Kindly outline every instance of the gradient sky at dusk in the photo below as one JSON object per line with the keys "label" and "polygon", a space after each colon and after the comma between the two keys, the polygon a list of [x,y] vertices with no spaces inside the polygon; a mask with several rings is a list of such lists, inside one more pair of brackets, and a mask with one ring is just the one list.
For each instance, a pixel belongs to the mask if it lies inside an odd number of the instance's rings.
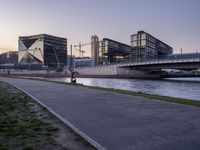
{"label": "gradient sky at dusk", "polygon": [[[139,30],[143,30],[151,34],[173,47],[175,52],[179,52],[182,47],[184,52],[195,52],[197,49],[200,53],[200,0],[0,0],[0,49],[9,50],[7,49],[17,50],[18,44],[18,36],[30,35],[35,34],[45,33],[68,38],[68,45],[72,43],[73,44],[80,42],[90,42],[91,35],[95,34],[101,38],[110,38],[130,45],[130,35],[135,33]],[[90,53],[88,48],[88,50],[88,56]]]}

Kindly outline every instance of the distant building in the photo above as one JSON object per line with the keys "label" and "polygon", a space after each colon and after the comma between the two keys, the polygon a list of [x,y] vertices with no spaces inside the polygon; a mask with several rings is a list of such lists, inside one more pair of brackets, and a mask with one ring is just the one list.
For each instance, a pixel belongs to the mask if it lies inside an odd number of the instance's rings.
{"label": "distant building", "polygon": [[0,64],[10,64],[17,65],[18,61],[18,51],[11,51],[7,52],[0,54]]}
{"label": "distant building", "polygon": [[99,40],[98,36],[95,35],[91,37],[91,50],[92,64],[93,66],[98,65],[99,55]]}
{"label": "distant building", "polygon": [[170,59],[188,59],[193,58],[191,59],[196,58],[200,58],[200,53],[196,53],[198,52],[194,53],[184,53],[172,54],[167,57]]}
{"label": "distant building", "polygon": [[98,40],[100,39],[96,36],[92,36],[91,41],[92,66],[93,65],[109,64],[118,62],[137,61],[144,61],[154,59],[165,58],[172,54],[173,50],[172,47],[171,47],[158,39],[147,33],[143,31],[140,31],[136,34],[131,35],[131,45],[124,44],[120,42],[112,40],[112,39],[105,38],[101,41]]}
{"label": "distant building", "polygon": [[171,47],[158,39],[147,33],[143,31],[140,31],[136,34],[131,35],[131,46],[133,47],[134,51],[133,55],[134,59],[134,60],[138,61],[142,61],[152,59],[156,59],[161,57],[165,57],[171,54],[172,54],[173,50],[172,47]]}
{"label": "distant building", "polygon": [[72,68],[75,68],[75,56],[67,55],[67,64],[68,68],[70,71],[74,69]]}
{"label": "distant building", "polygon": [[133,48],[130,46],[113,40],[106,38],[105,38],[100,42],[99,43],[99,48],[100,56],[99,61],[101,64],[108,63],[118,62],[125,61],[130,61],[132,55],[131,55],[133,52]]}
{"label": "distant building", "polygon": [[37,65],[46,66],[55,68],[56,67],[62,67],[66,65],[67,63],[67,58],[66,60],[67,52],[67,39],[65,38],[58,37],[45,34],[39,34],[41,35],[25,36],[19,37],[19,42],[18,40],[19,48],[19,54],[18,61],[20,65],[30,65],[28,66]]}
{"label": "distant building", "polygon": [[77,58],[75,58],[75,67],[79,67],[92,66],[92,59],[89,57],[82,57],[84,58],[80,57],[82,58],[79,57]]}

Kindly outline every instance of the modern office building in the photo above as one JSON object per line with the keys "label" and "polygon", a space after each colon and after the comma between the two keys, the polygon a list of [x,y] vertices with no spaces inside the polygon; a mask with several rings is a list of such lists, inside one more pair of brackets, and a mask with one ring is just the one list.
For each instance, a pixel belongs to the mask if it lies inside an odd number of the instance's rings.
{"label": "modern office building", "polygon": [[65,38],[58,37],[45,34],[39,34],[41,35],[25,36],[19,37],[19,42],[18,40],[19,48],[19,52],[18,61],[19,65],[28,65],[30,66],[35,65],[46,66],[50,68],[59,68],[65,66],[67,63],[67,39]]}
{"label": "modern office building", "polygon": [[143,61],[162,58],[165,58],[172,54],[173,50],[172,47],[171,47],[158,39],[147,33],[143,31],[138,31],[138,33],[133,35],[131,35],[131,46],[126,44],[121,43],[107,38],[105,38],[101,41],[98,40],[100,39],[96,36],[92,36],[91,41],[92,66],[93,65],[109,64],[118,62],[137,61]]}
{"label": "modern office building", "polygon": [[106,38],[105,38],[100,42],[99,43],[99,53],[100,51],[99,62],[101,64],[107,63],[112,63],[124,61],[130,61],[132,55],[131,55],[133,52],[133,48],[130,46],[113,40]]}
{"label": "modern office building", "polygon": [[0,64],[10,64],[17,65],[18,61],[18,51],[11,51],[7,52],[0,54]]}
{"label": "modern office building", "polygon": [[183,53],[173,54],[168,56],[168,59],[190,59],[193,58],[191,59],[198,58],[200,59],[200,53],[196,52],[197,53]]}
{"label": "modern office building", "polygon": [[158,39],[147,33],[143,31],[140,31],[136,34],[131,35],[131,46],[133,47],[134,51],[133,56],[133,60],[139,61],[143,61],[152,59],[156,59],[166,57],[171,54],[172,54],[173,50],[172,47],[171,47]]}
{"label": "modern office building", "polygon": [[81,67],[92,66],[92,59],[89,57],[77,57],[79,58],[75,58],[75,67]]}
{"label": "modern office building", "polygon": [[91,37],[91,51],[92,65],[94,66],[98,65],[99,55],[99,40],[98,36],[95,35]]}

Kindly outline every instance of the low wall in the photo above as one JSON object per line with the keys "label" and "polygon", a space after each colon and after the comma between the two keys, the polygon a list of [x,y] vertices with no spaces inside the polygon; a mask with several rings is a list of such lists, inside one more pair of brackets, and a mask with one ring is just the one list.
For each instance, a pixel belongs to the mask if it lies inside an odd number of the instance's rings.
{"label": "low wall", "polygon": [[111,65],[107,66],[101,66],[87,67],[83,67],[77,68],[75,69],[78,73],[79,72],[80,75],[117,75],[118,73],[117,74],[117,69],[116,65]]}
{"label": "low wall", "polygon": [[104,66],[98,66],[77,68],[75,69],[80,75],[78,76],[88,77],[86,76],[90,77],[94,76],[95,77],[114,77],[119,78],[117,77],[124,78],[122,77],[127,78],[160,78],[160,74],[156,73],[153,73],[152,75],[152,71],[136,70],[131,70],[130,68],[126,67],[119,67],[116,65],[106,65]]}

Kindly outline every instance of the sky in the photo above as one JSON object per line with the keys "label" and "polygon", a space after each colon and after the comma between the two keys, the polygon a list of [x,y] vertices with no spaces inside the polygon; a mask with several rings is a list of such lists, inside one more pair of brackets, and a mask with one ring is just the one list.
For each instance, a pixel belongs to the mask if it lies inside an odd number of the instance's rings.
{"label": "sky", "polygon": [[[44,33],[67,38],[68,40],[68,50],[70,44],[76,44],[80,42],[85,43],[90,42],[91,35],[97,35],[100,39],[109,38],[130,45],[130,35],[136,33],[140,30],[144,30],[162,41],[163,41],[174,48],[174,53],[180,53],[182,47],[183,52],[196,52],[197,49],[200,53],[200,0],[0,0],[0,52],[11,50],[18,50],[18,37],[21,36],[32,35]],[[82,48],[86,51],[86,55],[90,56],[90,50],[87,46]],[[78,54],[75,51],[74,54]]]}

